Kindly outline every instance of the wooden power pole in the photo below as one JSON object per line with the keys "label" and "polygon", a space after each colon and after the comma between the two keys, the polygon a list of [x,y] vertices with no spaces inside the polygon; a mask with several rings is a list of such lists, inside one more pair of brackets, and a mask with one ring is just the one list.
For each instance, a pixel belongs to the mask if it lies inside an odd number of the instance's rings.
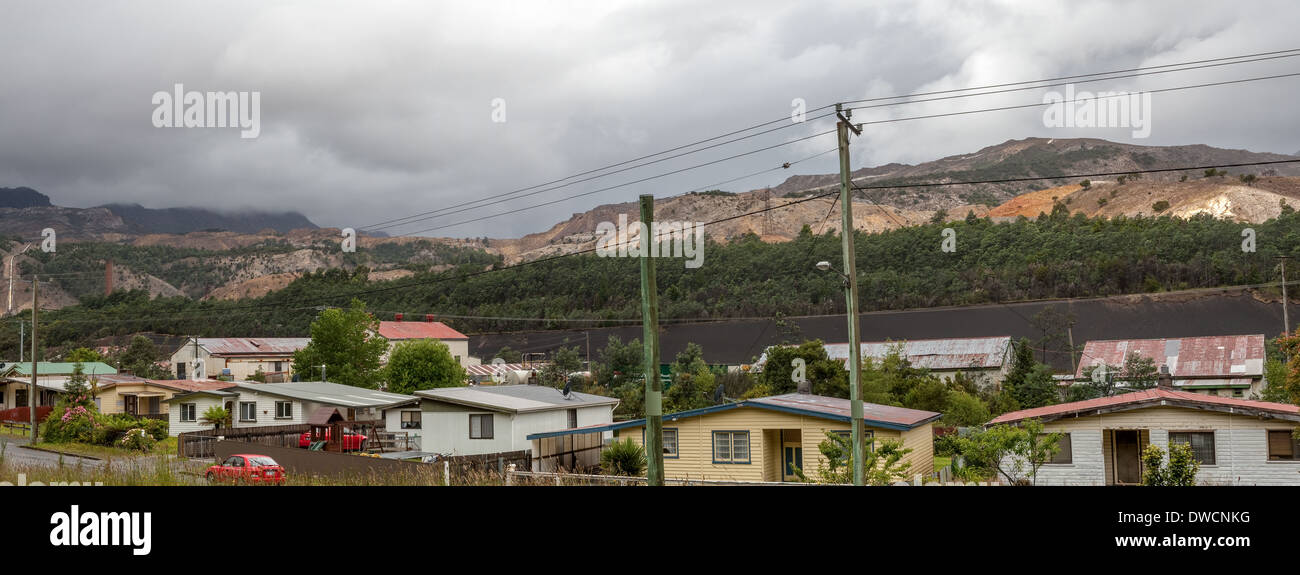
{"label": "wooden power pole", "polygon": [[31,342],[31,381],[29,389],[28,404],[30,420],[30,441],[32,445],[36,444],[38,436],[36,414],[39,395],[37,389],[38,367],[39,360],[38,351],[38,338],[37,331],[39,306],[38,293],[39,278],[33,274],[32,291],[32,322],[33,326]]}
{"label": "wooden power pole", "polygon": [[1278,256],[1281,267],[1281,278],[1284,327],[1283,334],[1290,335],[1289,324],[1288,305],[1287,286],[1285,268],[1285,264],[1289,256]]}
{"label": "wooden power pole", "polygon": [[662,435],[662,383],[659,372],[660,352],[659,348],[657,291],[655,273],[653,237],[654,199],[652,195],[640,195],[640,220],[643,226],[640,236],[640,262],[643,320],[645,392],[645,402],[646,425],[645,442],[647,462],[647,483],[651,486],[664,486]]}
{"label": "wooden power pole", "polygon": [[853,474],[854,485],[864,485],[864,462],[865,454],[863,420],[864,410],[861,394],[861,358],[855,249],[850,170],[849,130],[860,135],[860,129],[851,125],[848,118],[843,114],[841,105],[837,104],[836,109],[839,120],[837,128],[840,168],[842,226],[841,230],[845,284],[846,309],[848,317],[850,397],[851,405],[851,431]]}

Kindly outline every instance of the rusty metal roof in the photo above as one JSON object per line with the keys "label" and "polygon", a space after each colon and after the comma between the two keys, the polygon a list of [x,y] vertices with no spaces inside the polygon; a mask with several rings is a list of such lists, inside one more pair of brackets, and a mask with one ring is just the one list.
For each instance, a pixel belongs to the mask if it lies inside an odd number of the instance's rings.
{"label": "rusty metal roof", "polygon": [[[792,408],[800,411],[818,413],[833,416],[837,418],[851,418],[851,402],[847,399],[803,393],[792,393],[781,395],[750,399],[744,403],[781,408]],[[940,416],[941,414],[934,412],[863,402],[863,419],[869,422],[879,422],[911,427]]]}
{"label": "rusty metal roof", "polygon": [[[976,369],[999,369],[1010,358],[1011,336],[997,337],[932,339],[899,341],[861,342],[861,354],[863,358],[882,359],[897,346],[902,346],[902,353],[914,367],[933,370]],[[843,362],[848,362],[849,343],[828,343],[824,346],[830,358]],[[758,363],[766,362],[766,352]]]}
{"label": "rusty metal roof", "polygon": [[1122,366],[1128,354],[1135,352],[1155,361],[1156,366],[1167,365],[1174,378],[1215,378],[1234,379],[1262,377],[1265,358],[1265,335],[1251,335],[1122,340],[1097,340],[1086,342],[1075,376],[1082,379],[1085,369],[1103,363],[1116,367]]}
{"label": "rusty metal roof", "polygon": [[310,342],[310,338],[198,338],[198,344],[214,355],[287,355],[303,348]]}
{"label": "rusty metal roof", "polygon": [[468,336],[453,329],[442,322],[430,321],[380,321],[378,333],[385,338],[391,340],[424,339],[453,340],[468,340]]}
{"label": "rusty metal roof", "polygon": [[989,424],[1011,423],[1033,418],[1054,419],[1071,414],[1088,412],[1093,410],[1128,405],[1151,404],[1148,406],[1156,406],[1171,402],[1187,407],[1211,409],[1216,407],[1241,408],[1273,413],[1289,419],[1300,417],[1300,406],[1269,402],[1231,398],[1160,388],[1153,388],[1114,396],[1016,411],[1004,414],[992,420]]}

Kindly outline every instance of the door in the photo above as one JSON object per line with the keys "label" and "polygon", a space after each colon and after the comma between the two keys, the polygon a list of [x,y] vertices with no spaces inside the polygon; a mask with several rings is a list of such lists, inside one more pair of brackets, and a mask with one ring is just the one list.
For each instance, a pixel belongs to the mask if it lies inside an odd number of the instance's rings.
{"label": "door", "polygon": [[124,396],[124,408],[126,414],[133,415],[137,415],[139,406],[138,401],[138,397],[133,395]]}
{"label": "door", "polygon": [[1141,470],[1139,440],[1139,431],[1133,430],[1113,430],[1113,443],[1115,482],[1121,484],[1137,484],[1141,482]]}
{"label": "door", "polygon": [[802,454],[802,446],[797,443],[785,443],[783,447],[783,468],[782,481],[799,481],[799,477],[795,474],[794,468],[803,469]]}

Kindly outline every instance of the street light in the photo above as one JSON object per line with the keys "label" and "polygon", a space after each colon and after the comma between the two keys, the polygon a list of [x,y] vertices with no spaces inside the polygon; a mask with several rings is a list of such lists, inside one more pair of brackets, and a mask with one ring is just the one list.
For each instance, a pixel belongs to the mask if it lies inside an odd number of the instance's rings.
{"label": "street light", "polygon": [[847,286],[850,279],[848,275],[838,270],[827,261],[819,261],[816,265],[817,269],[824,272],[827,271],[834,271],[841,276]]}

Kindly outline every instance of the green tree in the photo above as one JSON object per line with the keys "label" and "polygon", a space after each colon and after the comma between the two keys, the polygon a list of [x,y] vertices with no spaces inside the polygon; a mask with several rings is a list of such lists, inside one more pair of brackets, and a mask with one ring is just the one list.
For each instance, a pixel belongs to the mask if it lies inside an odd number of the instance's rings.
{"label": "green tree", "polygon": [[609,475],[632,476],[639,476],[643,474],[647,464],[645,451],[643,447],[635,443],[630,439],[625,439],[620,441],[616,441],[605,447],[601,452],[600,456],[602,471]]}
{"label": "green tree", "polygon": [[388,348],[388,341],[378,334],[378,323],[365,310],[365,304],[354,298],[347,309],[332,308],[321,311],[311,325],[310,330],[311,339],[308,345],[294,353],[293,372],[301,374],[309,374],[323,364],[329,381],[354,386],[375,389],[381,376],[381,359]]}
{"label": "green tree", "polygon": [[[913,451],[911,448],[904,448],[902,441],[892,440],[883,440],[868,444],[863,464],[865,484],[878,486],[889,485],[910,479],[911,462],[900,463],[904,456]],[[831,431],[825,431],[826,438],[818,445],[823,458],[820,462],[814,482],[834,484],[848,484],[853,482],[852,446],[850,437]],[[805,481],[810,480],[801,469],[795,469],[795,474]]]}
{"label": "green tree", "polygon": [[393,393],[410,394],[415,391],[436,388],[462,386],[466,378],[466,371],[460,366],[451,353],[447,345],[438,340],[424,339],[399,342],[394,346],[384,372],[387,383],[387,390]]}
{"label": "green tree", "polygon": [[1144,470],[1142,480],[1144,486],[1194,486],[1196,482],[1196,476],[1199,471],[1200,463],[1196,460],[1190,444],[1184,443],[1170,443],[1169,448],[1169,460],[1165,462],[1165,451],[1156,445],[1149,445],[1143,450],[1142,457]]}
{"label": "green tree", "polygon": [[1040,467],[1049,461],[1060,450],[1059,441],[1063,434],[1058,432],[1042,433],[1042,423],[1036,419],[1029,419],[1017,426],[1001,424],[971,432],[966,436],[945,441],[946,448],[963,458],[967,466],[991,475],[996,474],[1012,485],[1032,484],[1036,482],[1036,475]]}
{"label": "green tree", "polygon": [[90,410],[94,410],[94,404],[90,386],[84,373],[84,369],[81,361],[74,364],[73,372],[69,378],[65,383],[65,388],[64,401],[68,407],[80,406]]}
{"label": "green tree", "polygon": [[224,425],[228,425],[230,418],[230,413],[222,407],[215,405],[208,407],[200,417],[200,421],[207,425],[212,425],[214,430],[219,428]]}
{"label": "green tree", "polygon": [[138,335],[132,338],[127,348],[117,357],[120,368],[140,377],[152,379],[162,379],[170,376],[170,372],[157,365],[159,354],[157,348],[149,338]]}
{"label": "green tree", "polygon": [[569,379],[569,374],[581,370],[582,366],[581,356],[576,346],[574,347],[561,347],[553,350],[548,363],[540,372],[539,377],[542,384],[558,388],[563,386]]}
{"label": "green tree", "polygon": [[775,395],[791,393],[797,390],[797,385],[792,378],[795,359],[803,359],[805,368],[805,376],[814,394],[844,398],[848,398],[848,373],[841,362],[830,359],[821,340],[805,341],[797,346],[773,346],[768,348],[766,361],[763,366],[763,371],[757,376],[757,383]]}
{"label": "green tree", "polygon": [[104,361],[102,357],[97,351],[84,347],[78,347],[69,352],[65,358],[66,362],[81,363],[97,362]]}
{"label": "green tree", "polygon": [[993,418],[986,405],[977,397],[965,392],[953,390],[947,393],[947,402],[945,408],[942,410],[944,414],[943,421],[946,425],[965,427],[983,425]]}

